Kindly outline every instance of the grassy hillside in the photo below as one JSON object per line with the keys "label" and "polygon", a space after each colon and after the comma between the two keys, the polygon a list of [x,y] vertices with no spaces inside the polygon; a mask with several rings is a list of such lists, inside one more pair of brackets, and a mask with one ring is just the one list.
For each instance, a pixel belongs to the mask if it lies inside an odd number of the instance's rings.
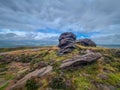
{"label": "grassy hillside", "polygon": [[[41,46],[37,47],[20,47],[8,48],[0,48],[0,53],[11,51],[19,50],[32,49],[38,48],[42,48],[42,46],[40,47]],[[43,46],[46,47],[50,47],[48,46]]]}
{"label": "grassy hillside", "polygon": [[[36,77],[34,77],[28,80],[27,81],[25,85],[24,90],[49,90],[111,90],[107,88],[111,88],[113,90],[120,90],[120,56],[117,54],[120,53],[120,50],[116,49],[111,49],[99,47],[86,47],[76,44],[76,49],[70,53],[60,56],[57,55],[58,47],[54,46],[48,47],[43,47],[36,49],[26,49],[14,51],[2,54],[0,54],[0,90],[9,90],[10,87],[19,80],[29,73],[37,69],[39,69],[45,66],[49,65],[53,66],[53,71],[44,76],[40,78]],[[59,67],[63,60],[66,60],[72,58],[76,56],[81,56],[85,54],[86,52],[86,50],[91,50],[94,52],[98,52],[102,54],[102,59],[101,57],[98,61],[91,64],[85,65],[79,67],[67,69],[68,70],[63,70],[59,69]]]}

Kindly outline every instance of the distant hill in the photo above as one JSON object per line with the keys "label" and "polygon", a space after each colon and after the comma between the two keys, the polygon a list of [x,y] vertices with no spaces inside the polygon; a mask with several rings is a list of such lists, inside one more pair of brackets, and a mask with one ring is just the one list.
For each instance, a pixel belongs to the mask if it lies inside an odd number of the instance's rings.
{"label": "distant hill", "polygon": [[21,47],[29,47],[42,46],[46,46],[57,45],[56,41],[51,41],[53,40],[48,41],[42,40],[0,40],[0,48],[8,48]]}
{"label": "distant hill", "polygon": [[116,48],[120,49],[120,45],[107,45],[103,44],[105,45],[100,44],[100,45],[98,43],[98,46],[104,46],[102,47],[112,48]]}

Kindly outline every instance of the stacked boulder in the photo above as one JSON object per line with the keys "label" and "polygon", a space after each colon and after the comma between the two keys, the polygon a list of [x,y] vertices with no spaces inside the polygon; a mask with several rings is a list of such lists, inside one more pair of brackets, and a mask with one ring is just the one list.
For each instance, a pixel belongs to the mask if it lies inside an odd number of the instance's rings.
{"label": "stacked boulder", "polygon": [[86,46],[96,47],[96,45],[92,40],[88,39],[80,39],[76,41],[76,43],[81,45]]}
{"label": "stacked boulder", "polygon": [[59,42],[58,47],[61,49],[58,51],[58,55],[62,55],[68,53],[70,53],[74,48],[75,50],[75,45],[76,43],[81,45],[86,46],[96,47],[96,44],[90,39],[82,39],[76,40],[76,35],[75,35],[71,32],[64,32],[66,33],[62,33],[59,38]]}
{"label": "stacked boulder", "polygon": [[75,47],[75,44],[74,46],[76,39],[76,35],[75,35],[71,32],[64,32],[66,33],[62,33],[59,38],[59,45],[58,46],[60,49],[58,53],[58,55],[63,55],[63,54],[71,52]]}

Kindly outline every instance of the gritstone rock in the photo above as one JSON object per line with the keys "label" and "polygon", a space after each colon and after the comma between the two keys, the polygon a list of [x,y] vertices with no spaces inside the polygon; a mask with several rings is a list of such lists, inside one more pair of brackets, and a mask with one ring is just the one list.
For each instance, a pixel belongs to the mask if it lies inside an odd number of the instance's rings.
{"label": "gritstone rock", "polygon": [[89,46],[96,47],[96,45],[92,40],[88,39],[80,39],[75,42],[84,46]]}
{"label": "gritstone rock", "polygon": [[71,52],[75,47],[74,42],[75,44],[76,37],[73,33],[69,32],[64,32],[66,33],[62,33],[59,38],[59,45],[58,46],[60,49],[58,53],[58,55],[63,55],[63,54]]}

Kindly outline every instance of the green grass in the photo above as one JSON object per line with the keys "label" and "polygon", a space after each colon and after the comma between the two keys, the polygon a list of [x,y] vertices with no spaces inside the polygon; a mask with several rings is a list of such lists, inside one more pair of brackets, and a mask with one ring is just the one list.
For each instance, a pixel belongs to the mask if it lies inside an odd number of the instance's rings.
{"label": "green grass", "polygon": [[[5,52],[11,51],[20,50],[31,49],[40,48],[42,47],[16,47],[14,48],[0,48],[0,53]],[[46,47],[47,47],[47,46],[46,45]]]}
{"label": "green grass", "polygon": [[9,82],[4,83],[1,87],[0,85],[0,90],[5,90],[6,88],[9,84]]}
{"label": "green grass", "polygon": [[[29,54],[27,54],[21,55],[19,52],[18,57],[21,58],[21,62],[23,63],[27,61],[28,62],[30,62],[30,68],[32,68],[36,69],[39,62],[43,61],[49,65],[51,65],[53,66],[53,70],[52,73],[47,76],[43,77],[45,79],[40,79],[39,82],[44,82],[44,81],[48,83],[46,84],[44,84],[42,89],[44,90],[44,85],[46,89],[47,88],[50,87],[50,82],[47,82],[48,81],[53,81],[55,78],[52,77],[59,77],[59,74],[60,76],[62,72],[63,73],[63,77],[61,77],[65,80],[60,82],[61,83],[55,81],[52,85],[53,89],[55,84],[56,84],[55,88],[59,87],[60,84],[61,86],[62,84],[63,88],[66,80],[70,80],[71,81],[74,88],[76,88],[72,90],[95,90],[96,88],[93,82],[98,83],[98,84],[101,83],[105,85],[111,85],[117,88],[119,88],[120,78],[120,59],[118,56],[114,55],[116,51],[117,50],[112,50],[107,48],[95,47],[86,47],[79,45],[78,44],[75,50],[74,50],[70,53],[66,54],[62,56],[58,56],[57,53],[58,50],[57,49],[53,49],[50,47],[46,47],[37,52],[32,52]],[[95,52],[100,52],[103,56],[101,59],[94,63],[79,67],[70,69],[71,70],[63,70],[63,71],[59,69],[59,67],[62,61],[65,60],[70,59],[77,55],[81,55],[85,54],[81,51],[85,51],[89,49],[92,50]],[[3,75],[5,79],[6,78],[8,80],[14,79],[14,75],[13,77],[11,73],[11,75]],[[97,76],[100,74],[105,74],[108,78],[104,80]],[[6,65],[1,65],[0,68],[6,68]],[[48,77],[49,75],[49,79],[47,79]],[[69,90],[68,88],[65,90]],[[4,58],[3,56],[2,58]],[[3,71],[5,71],[4,69]],[[52,63],[54,64],[51,64]],[[53,75],[54,73],[54,76]]]}
{"label": "green grass", "polygon": [[112,74],[108,74],[108,79],[104,80],[103,81],[108,84],[111,85],[116,86],[120,84],[120,73],[110,73]]}
{"label": "green grass", "polygon": [[87,78],[83,76],[78,76],[80,77],[75,77],[74,82],[75,87],[76,85],[76,90],[81,90],[79,89],[84,90],[88,90],[93,89],[94,86],[90,83],[89,79],[87,79]]}
{"label": "green grass", "polygon": [[15,78],[14,77],[12,74],[6,74],[3,76],[2,77],[7,80],[11,80]]}

